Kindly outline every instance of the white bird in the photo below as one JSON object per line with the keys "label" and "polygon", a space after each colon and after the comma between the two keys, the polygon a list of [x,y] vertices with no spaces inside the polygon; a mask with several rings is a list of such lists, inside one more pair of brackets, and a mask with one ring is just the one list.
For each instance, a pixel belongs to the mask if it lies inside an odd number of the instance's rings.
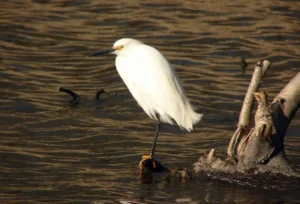
{"label": "white bird", "polygon": [[134,98],[147,114],[151,118],[156,121],[156,131],[153,142],[150,157],[154,156],[155,147],[161,122],[172,124],[175,121],[181,129],[189,131],[193,130],[193,126],[200,121],[203,115],[195,112],[188,99],[176,73],[173,68],[163,55],[156,49],[137,40],[129,38],[124,38],[115,42],[112,49],[110,49],[93,54],[93,56],[112,53],[117,55],[115,63],[118,73],[128,88]]}

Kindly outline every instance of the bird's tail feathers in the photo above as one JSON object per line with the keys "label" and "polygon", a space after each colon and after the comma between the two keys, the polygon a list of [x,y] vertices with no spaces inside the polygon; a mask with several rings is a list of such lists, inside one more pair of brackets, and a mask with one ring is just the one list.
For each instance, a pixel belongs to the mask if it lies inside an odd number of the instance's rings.
{"label": "bird's tail feathers", "polygon": [[187,100],[186,109],[184,113],[183,112],[184,116],[181,124],[179,124],[180,127],[187,130],[189,132],[193,130],[193,125],[194,125],[201,121],[203,114],[200,114],[196,112],[195,111],[191,105],[190,105],[188,101]]}

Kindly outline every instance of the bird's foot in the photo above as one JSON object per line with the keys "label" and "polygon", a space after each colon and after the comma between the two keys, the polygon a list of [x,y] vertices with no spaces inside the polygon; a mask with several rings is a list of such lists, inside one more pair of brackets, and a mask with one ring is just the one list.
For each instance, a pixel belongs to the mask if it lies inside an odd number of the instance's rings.
{"label": "bird's foot", "polygon": [[148,155],[144,155],[141,160],[139,164],[139,169],[142,174],[152,173],[163,172],[167,171],[168,169],[161,164],[157,161],[153,159],[154,158]]}

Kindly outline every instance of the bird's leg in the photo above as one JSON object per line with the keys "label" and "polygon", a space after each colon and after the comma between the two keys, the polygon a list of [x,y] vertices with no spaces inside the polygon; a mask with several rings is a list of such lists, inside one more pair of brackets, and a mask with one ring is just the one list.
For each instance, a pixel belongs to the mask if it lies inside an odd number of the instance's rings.
{"label": "bird's leg", "polygon": [[156,144],[157,140],[160,127],[160,122],[157,122],[156,125],[156,130],[155,135],[153,139],[152,149],[151,150],[150,157],[153,157],[154,156]]}
{"label": "bird's leg", "polygon": [[[166,171],[160,168],[158,168],[156,167],[163,166],[158,162],[153,159],[153,158],[155,151],[156,144],[160,127],[160,123],[161,122],[157,121],[156,126],[156,130],[155,135],[153,139],[153,142],[151,152],[149,156],[148,155],[142,156],[142,160],[140,161],[139,166],[140,171],[145,173],[145,172],[149,171],[151,172],[155,172]],[[160,165],[157,165],[158,164]]]}

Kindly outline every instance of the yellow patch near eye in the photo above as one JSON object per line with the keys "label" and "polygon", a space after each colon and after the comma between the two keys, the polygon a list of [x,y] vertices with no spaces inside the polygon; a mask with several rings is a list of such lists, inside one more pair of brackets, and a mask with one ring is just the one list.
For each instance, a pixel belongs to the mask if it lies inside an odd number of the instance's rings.
{"label": "yellow patch near eye", "polygon": [[114,50],[121,50],[125,47],[122,45],[118,46],[113,47]]}

